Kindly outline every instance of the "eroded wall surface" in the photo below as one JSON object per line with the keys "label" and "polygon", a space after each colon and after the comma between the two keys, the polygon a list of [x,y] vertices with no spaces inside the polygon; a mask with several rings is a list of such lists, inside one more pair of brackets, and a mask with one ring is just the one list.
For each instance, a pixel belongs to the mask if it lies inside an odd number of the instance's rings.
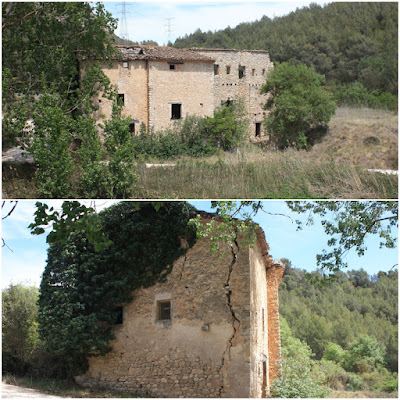
{"label": "eroded wall surface", "polygon": [[269,357],[268,344],[268,298],[266,276],[266,269],[265,264],[258,247],[254,247],[250,252],[250,266],[251,276],[250,280],[251,286],[251,391],[250,396],[256,398],[265,397],[270,384],[269,375],[269,366],[268,361]]}
{"label": "eroded wall surface", "polygon": [[[86,375],[78,377],[77,381],[82,384],[132,390],[155,397],[250,397],[250,283],[249,254],[248,249],[225,248],[226,254],[220,257],[210,254],[210,243],[206,240],[201,240],[176,262],[165,283],[159,283],[149,288],[137,290],[134,294],[134,301],[123,308],[123,324],[115,326],[114,330],[116,338],[112,343],[113,351],[104,357],[89,359],[90,368]],[[171,320],[157,321],[157,303],[170,299],[171,311]]]}
{"label": "eroded wall surface", "polygon": [[213,64],[202,62],[188,62],[173,64],[175,69],[170,69],[170,64],[165,61],[150,61],[149,88],[150,122],[150,126],[156,129],[164,129],[173,125],[172,112],[171,108],[173,104],[181,104],[181,120],[189,115],[206,116],[212,116],[214,103],[213,76]]}
{"label": "eroded wall surface", "polygon": [[[265,115],[263,105],[266,101],[266,97],[260,94],[261,86],[265,83],[267,73],[274,67],[267,51],[255,50],[251,51],[239,50],[224,50],[202,49],[195,49],[203,54],[215,59],[216,70],[214,76],[214,107],[216,108],[228,100],[232,100],[238,97],[244,100],[244,104],[248,112],[250,124],[250,136],[255,139],[256,131],[256,124],[260,124],[259,127],[260,130],[258,138],[266,137],[262,125]],[[239,78],[239,69],[244,73]]]}

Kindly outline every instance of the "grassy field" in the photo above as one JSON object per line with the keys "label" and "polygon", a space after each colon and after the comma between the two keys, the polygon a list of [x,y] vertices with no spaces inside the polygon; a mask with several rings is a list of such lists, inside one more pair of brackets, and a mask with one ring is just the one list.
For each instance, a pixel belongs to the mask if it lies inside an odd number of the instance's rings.
{"label": "grassy field", "polygon": [[[139,180],[135,191],[131,197],[140,198],[284,198],[393,199],[398,197],[398,176],[369,172],[367,169],[398,169],[398,115],[392,112],[359,108],[339,108],[329,125],[329,130],[315,142],[312,149],[299,151],[291,149],[284,151],[273,151],[254,144],[244,144],[235,153],[221,152],[215,156],[200,159],[186,158],[168,161],[177,163],[176,167],[146,168],[145,164],[138,164],[136,168]],[[3,166],[3,198],[36,198],[36,189],[32,170]]]}

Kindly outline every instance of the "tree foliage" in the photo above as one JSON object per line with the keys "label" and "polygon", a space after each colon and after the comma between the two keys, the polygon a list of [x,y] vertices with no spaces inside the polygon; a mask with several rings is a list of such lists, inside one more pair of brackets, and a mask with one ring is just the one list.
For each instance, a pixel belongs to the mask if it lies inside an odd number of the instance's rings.
{"label": "tree foliage", "polygon": [[116,98],[116,88],[112,86],[97,62],[81,74],[79,63],[82,58],[94,57],[98,60],[111,60],[116,50],[113,46],[112,33],[116,26],[116,22],[100,3],[92,7],[89,3],[79,2],[72,3],[62,2],[14,3],[9,13],[3,5],[3,143],[22,146],[32,153],[36,166],[37,195],[42,198],[95,197],[129,197],[133,192],[133,186],[136,181],[132,161],[134,156],[132,140],[129,134],[129,121],[121,117],[116,101],[111,121],[105,121],[106,142],[104,147],[99,137],[100,127],[93,116],[98,107],[93,104],[93,96],[99,95],[112,100]]}
{"label": "tree foliage", "polygon": [[[358,373],[377,368],[378,364],[386,367],[394,373],[398,368],[398,271],[380,272],[376,275],[371,277],[363,270],[351,270],[346,273],[339,271],[335,273],[336,279],[330,285],[321,287],[312,284],[305,278],[307,272],[293,267],[285,270],[279,293],[280,299],[280,313],[288,322],[295,337],[307,343],[311,348],[316,358],[334,362],[349,371],[353,371]],[[312,275],[321,275],[318,271]]]}
{"label": "tree foliage", "polygon": [[302,149],[307,143],[307,135],[312,129],[324,124],[327,124],[334,113],[336,108],[331,96],[322,85],[325,79],[322,75],[316,73],[312,67],[308,67],[303,64],[294,65],[285,62],[281,64],[276,65],[274,69],[268,74],[266,82],[261,89],[261,93],[269,95],[264,108],[270,111],[265,122],[267,130],[274,138],[280,148],[291,146],[295,146]]}
{"label": "tree foliage", "polygon": [[327,396],[329,390],[325,383],[325,376],[318,368],[316,363],[310,358],[312,354],[310,347],[299,339],[294,337],[286,320],[282,317],[280,321],[281,329],[282,361],[282,366],[281,375],[271,383],[271,396],[281,398],[322,398]]}
{"label": "tree foliage", "polygon": [[3,372],[18,373],[22,373],[26,370],[28,362],[32,359],[33,353],[38,342],[37,321],[36,323],[38,291],[36,287],[25,287],[20,284],[16,285],[12,284],[7,288],[2,290],[2,360]]}
{"label": "tree foliage", "polygon": [[[140,287],[147,287],[163,280],[171,270],[173,262],[195,242],[195,230],[188,225],[188,221],[194,214],[193,208],[185,203],[176,202],[164,203],[157,210],[152,203],[134,203],[127,202],[117,204],[99,213],[103,231],[112,244],[96,252],[94,246],[89,240],[85,231],[79,228],[70,232],[66,239],[51,243],[48,253],[48,258],[40,288],[38,321],[40,335],[45,344],[46,350],[52,354],[61,357],[67,367],[67,375],[74,376],[87,370],[87,357],[104,355],[111,350],[109,343],[113,338],[113,326],[117,317],[117,307],[130,301],[132,291]],[[186,242],[188,246],[182,246],[182,238]]]}
{"label": "tree foliage", "polygon": [[185,47],[256,49],[268,50],[274,63],[289,62],[295,64],[301,63],[314,67],[317,73],[325,75],[329,83],[335,81],[345,84],[352,82],[360,82],[369,90],[376,90],[397,94],[398,86],[398,4],[385,2],[359,3],[336,2],[321,6],[314,3],[283,16],[271,19],[265,16],[254,22],[240,24],[234,28],[229,27],[215,32],[203,32],[199,29],[192,34],[176,39],[174,47]]}

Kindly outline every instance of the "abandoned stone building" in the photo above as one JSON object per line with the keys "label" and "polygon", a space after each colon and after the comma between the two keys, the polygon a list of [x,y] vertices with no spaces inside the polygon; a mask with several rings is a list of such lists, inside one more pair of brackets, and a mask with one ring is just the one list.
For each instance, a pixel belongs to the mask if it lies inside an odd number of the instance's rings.
{"label": "abandoned stone building", "polygon": [[112,344],[112,351],[103,357],[89,358],[89,371],[76,379],[78,383],[88,386],[98,386],[135,391],[144,396],[159,397],[267,397],[271,382],[279,373],[280,351],[280,337],[278,299],[278,288],[283,275],[284,268],[281,263],[272,261],[263,231],[257,227],[254,246],[235,244],[233,248],[226,246],[220,255],[210,253],[210,243],[208,239],[201,239],[175,262],[166,282],[134,291],[132,302],[122,307],[121,318],[114,327],[115,338]]}
{"label": "abandoned stone building", "polygon": [[[188,115],[212,116],[214,109],[224,103],[228,103],[238,98],[242,99],[246,108],[250,125],[250,136],[262,138],[263,134],[262,122],[265,115],[263,108],[265,97],[260,94],[261,85],[265,82],[266,74],[273,66],[267,51],[251,50],[178,49],[169,47],[142,45],[129,46],[119,45],[120,55],[110,67],[108,63],[102,63],[103,70],[113,84],[118,86],[118,96],[124,105],[123,114],[132,118],[130,128],[133,133],[138,132],[140,124],[144,123],[147,128],[163,129],[169,126],[176,120],[181,119]],[[103,113],[108,119],[111,114],[111,104],[109,100],[97,98],[99,109],[96,116],[98,119]],[[94,61],[84,60],[82,64],[82,72]]]}

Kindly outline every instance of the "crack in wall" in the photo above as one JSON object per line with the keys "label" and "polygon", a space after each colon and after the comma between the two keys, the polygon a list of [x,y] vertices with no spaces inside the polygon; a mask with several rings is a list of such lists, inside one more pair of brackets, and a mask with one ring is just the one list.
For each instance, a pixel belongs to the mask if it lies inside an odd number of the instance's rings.
{"label": "crack in wall", "polygon": [[232,292],[230,288],[230,281],[234,266],[236,262],[239,251],[239,245],[235,237],[234,244],[237,250],[236,253],[234,246],[231,246],[232,261],[229,266],[229,270],[227,280],[224,286],[226,294],[227,300],[227,306],[228,306],[232,316],[232,322],[233,332],[222,355],[221,365],[218,371],[221,377],[222,381],[221,387],[219,389],[219,396],[221,397],[224,386],[224,382],[221,373],[224,367],[226,354],[228,353],[230,361],[231,357],[231,349],[233,346],[233,341],[236,335],[240,325],[240,321],[237,317],[231,303],[231,296]]}

